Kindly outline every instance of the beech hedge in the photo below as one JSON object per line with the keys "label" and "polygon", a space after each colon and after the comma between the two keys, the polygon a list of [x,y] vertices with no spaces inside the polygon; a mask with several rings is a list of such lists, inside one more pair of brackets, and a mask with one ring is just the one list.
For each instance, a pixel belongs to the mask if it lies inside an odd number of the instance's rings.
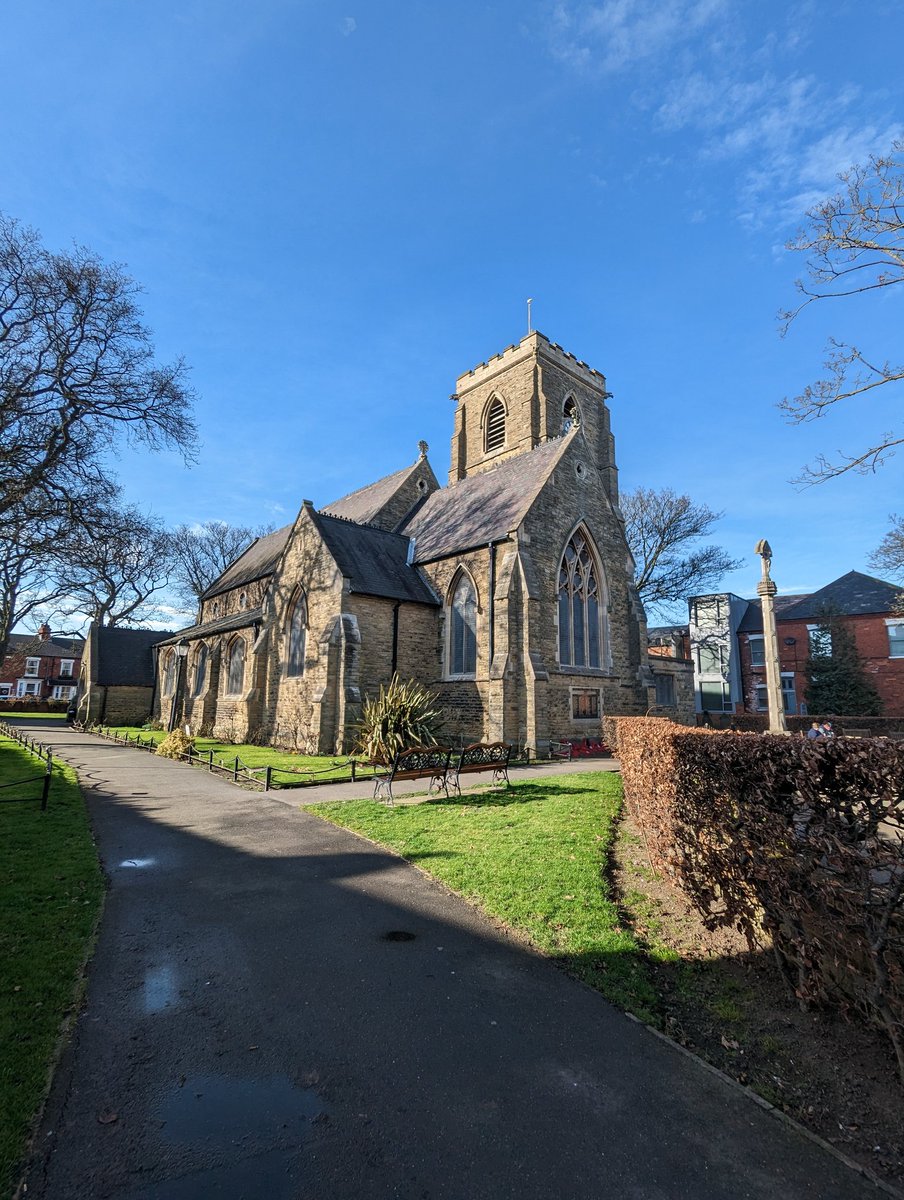
{"label": "beech hedge", "polygon": [[892,1042],[904,1083],[904,744],[880,738],[808,739],[685,728],[658,718],[619,718],[616,722],[626,801],[645,838],[652,865],[668,876],[693,902],[710,928],[733,926],[743,931],[752,947],[771,945],[782,973],[803,1006],[819,1002],[861,1016],[885,1029]]}

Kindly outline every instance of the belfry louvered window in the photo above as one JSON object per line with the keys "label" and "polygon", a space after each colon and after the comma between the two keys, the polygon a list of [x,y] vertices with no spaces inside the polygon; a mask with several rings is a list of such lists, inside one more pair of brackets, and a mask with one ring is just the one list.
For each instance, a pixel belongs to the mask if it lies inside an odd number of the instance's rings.
{"label": "belfry louvered window", "polygon": [[491,451],[502,447],[505,443],[505,437],[506,413],[504,405],[497,396],[491,403],[487,416],[485,446],[486,451]]}
{"label": "belfry louvered window", "polygon": [[559,662],[564,666],[601,667],[601,622],[602,614],[598,570],[585,536],[578,530],[570,540],[562,559],[559,574],[558,606],[559,626]]}

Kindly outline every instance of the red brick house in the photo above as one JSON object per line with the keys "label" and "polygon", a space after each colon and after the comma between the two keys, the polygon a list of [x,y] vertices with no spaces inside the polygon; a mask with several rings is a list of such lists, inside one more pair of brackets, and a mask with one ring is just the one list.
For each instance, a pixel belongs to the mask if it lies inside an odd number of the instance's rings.
{"label": "red brick house", "polygon": [[45,624],[34,634],[11,634],[7,654],[0,668],[0,699],[55,700],[70,700],[76,691],[85,639],[54,636]]}
{"label": "red brick house", "polygon": [[[776,618],[783,691],[788,712],[800,712],[806,686],[805,668],[811,645],[827,635],[820,623],[828,612],[836,614],[852,631],[867,673],[874,683],[881,698],[885,716],[904,717],[904,607],[901,587],[852,570],[814,593],[777,607]],[[766,709],[762,619],[759,601],[751,601],[737,631],[744,706],[747,711]]]}

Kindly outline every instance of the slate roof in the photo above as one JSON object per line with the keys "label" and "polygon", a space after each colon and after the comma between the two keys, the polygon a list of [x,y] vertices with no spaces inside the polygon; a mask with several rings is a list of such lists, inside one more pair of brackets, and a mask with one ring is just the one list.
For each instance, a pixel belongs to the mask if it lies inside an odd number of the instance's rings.
{"label": "slate roof", "polygon": [[161,636],[165,639],[161,644],[169,645],[174,644],[186,639],[193,640],[254,625],[262,621],[262,608],[259,606],[183,629],[175,633],[167,632]]}
{"label": "slate roof", "polygon": [[97,660],[92,666],[94,681],[103,686],[154,686],[154,672],[153,646],[171,636],[170,632],[140,629],[128,629],[103,626],[94,629]]}
{"label": "slate roof", "polygon": [[20,654],[29,657],[46,657],[63,659],[76,658],[82,655],[84,650],[84,639],[79,637],[71,638],[52,637],[43,641],[35,634],[12,633],[9,638],[7,654]]}
{"label": "slate roof", "polygon": [[293,527],[293,523],[255,540],[202,595],[201,599],[206,599],[238,586],[270,575],[275,569]]}
{"label": "slate roof", "polygon": [[434,492],[403,527],[403,533],[416,538],[415,562],[420,563],[462,552],[505,536],[519,525],[538,492],[556,465],[569,441],[567,435],[542,444],[531,451],[504,461],[497,467],[469,477]]}
{"label": "slate roof", "polygon": [[648,639],[651,641],[658,638],[670,638],[676,636],[689,635],[689,626],[685,624],[683,625],[671,625],[652,627],[647,627]]}
{"label": "slate roof", "polygon": [[370,522],[390,500],[407,479],[418,468],[417,462],[324,506],[320,511],[362,524]]}
{"label": "slate roof", "polygon": [[[762,631],[763,626],[761,601],[757,598],[746,601],[748,606],[738,626],[738,632],[747,632]],[[784,619],[787,609],[808,598],[807,594],[777,594],[774,598],[773,605],[775,614],[778,619]]]}
{"label": "slate roof", "polygon": [[[805,620],[818,618],[827,608],[849,616],[893,612],[900,609],[901,587],[855,571],[851,571],[813,593],[801,595],[776,595],[774,603],[776,617],[780,620]],[[761,600],[748,600],[748,608],[739,626],[739,632],[762,631]]]}
{"label": "slate roof", "polygon": [[803,599],[795,605],[781,612],[782,619],[806,619],[816,617],[828,608],[845,615],[861,615],[894,611],[900,601],[901,587],[855,571],[851,571]]}
{"label": "slate roof", "polygon": [[437,606],[439,601],[414,566],[408,564],[409,539],[405,536],[352,522],[333,515],[311,509],[310,516],[342,573],[348,580],[352,592]]}

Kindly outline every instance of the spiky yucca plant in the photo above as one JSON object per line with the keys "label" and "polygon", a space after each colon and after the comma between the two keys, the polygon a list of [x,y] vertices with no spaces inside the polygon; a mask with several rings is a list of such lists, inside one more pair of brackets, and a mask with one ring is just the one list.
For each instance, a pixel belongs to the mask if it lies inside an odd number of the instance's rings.
{"label": "spiky yucca plant", "polygon": [[387,688],[381,684],[379,696],[373,699],[365,698],[361,719],[355,729],[355,752],[364,756],[370,761],[389,764],[398,751],[416,746],[435,745],[442,720],[436,696],[413,680],[402,681],[396,673]]}

